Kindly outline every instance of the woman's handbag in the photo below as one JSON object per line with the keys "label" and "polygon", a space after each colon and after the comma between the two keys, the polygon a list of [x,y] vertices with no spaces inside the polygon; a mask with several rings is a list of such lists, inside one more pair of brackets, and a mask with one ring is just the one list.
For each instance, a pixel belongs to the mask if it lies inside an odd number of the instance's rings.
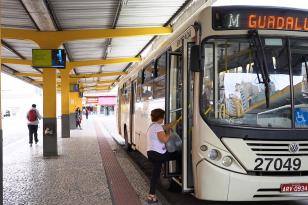
{"label": "woman's handbag", "polygon": [[174,131],[173,130],[170,134],[169,139],[166,144],[165,143],[168,152],[172,152],[181,151],[182,149],[182,140],[178,134]]}

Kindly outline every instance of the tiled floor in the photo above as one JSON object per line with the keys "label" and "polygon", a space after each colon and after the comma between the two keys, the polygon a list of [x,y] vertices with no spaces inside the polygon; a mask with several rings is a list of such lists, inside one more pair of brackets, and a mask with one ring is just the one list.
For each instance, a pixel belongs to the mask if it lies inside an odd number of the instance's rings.
{"label": "tiled floor", "polygon": [[[97,138],[94,127],[94,120],[101,122],[102,119],[91,116],[89,120],[83,122],[83,130],[72,130],[70,139],[58,139],[59,156],[51,158],[42,158],[42,138],[39,143],[31,148],[27,143],[27,139],[24,135],[14,143],[8,143],[4,148],[4,204],[33,204],[37,205],[54,204],[64,204],[107,205],[112,204],[111,194],[110,194],[105,173],[100,154]],[[141,200],[144,205],[145,203],[144,198],[148,189],[146,178],[140,174],[128,159],[126,155],[120,150],[110,136],[107,130],[101,126],[103,132],[111,146],[121,166],[126,174],[129,174],[129,179]]]}

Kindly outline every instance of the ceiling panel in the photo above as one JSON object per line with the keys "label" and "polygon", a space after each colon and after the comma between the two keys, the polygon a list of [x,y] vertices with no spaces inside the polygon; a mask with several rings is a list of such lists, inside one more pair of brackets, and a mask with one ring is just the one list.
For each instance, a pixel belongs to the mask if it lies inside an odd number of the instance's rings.
{"label": "ceiling panel", "polygon": [[115,80],[119,77],[117,76],[111,76],[107,77],[103,77],[99,78],[100,81],[107,80]]}
{"label": "ceiling panel", "polygon": [[35,29],[35,27],[25,10],[21,4],[18,0],[1,0],[0,6],[1,14],[1,27],[10,28],[16,28],[31,29]]}
{"label": "ceiling panel", "polygon": [[66,29],[92,28],[110,28],[113,22],[119,1],[115,0],[73,0],[75,1],[69,0],[49,0],[55,15],[60,24],[61,28],[65,30]]}
{"label": "ceiling panel", "polygon": [[[187,0],[158,0],[154,1],[142,0],[128,0],[127,4],[123,4],[117,25],[117,28],[122,27],[138,27],[159,26],[163,26],[185,2]],[[153,37],[154,36],[139,36],[141,37],[121,38],[116,38],[112,39],[111,50],[107,57],[109,58],[124,57],[131,57],[136,56]]]}
{"label": "ceiling panel", "polygon": [[104,39],[100,39],[102,40],[96,40],[78,41],[68,42],[67,45],[69,51],[74,61],[89,59],[102,59],[105,46],[106,46],[106,40]]}
{"label": "ceiling panel", "polygon": [[1,57],[4,58],[20,58],[18,56],[6,48],[7,47],[2,46],[1,49]]}
{"label": "ceiling panel", "polygon": [[95,82],[99,79],[97,78],[83,78],[79,80],[80,82],[85,83],[90,83]]}
{"label": "ceiling panel", "polygon": [[98,73],[100,70],[100,66],[88,66],[86,67],[80,67],[76,68],[76,69],[79,74],[92,73]]}
{"label": "ceiling panel", "polygon": [[128,0],[126,5],[123,4],[117,27],[131,27],[154,26],[160,26],[166,23],[173,14],[180,8],[182,4],[184,4],[185,0],[157,0],[153,1],[145,0]]}
{"label": "ceiling panel", "polygon": [[36,73],[40,73],[34,69],[33,68],[33,67],[26,65],[22,65],[8,64],[9,65],[4,64],[7,66],[19,72],[27,72]]}
{"label": "ceiling panel", "polygon": [[127,64],[117,64],[105,65],[102,67],[102,71],[105,72],[116,72],[123,71],[123,69],[129,64],[125,63]]}
{"label": "ceiling panel", "polygon": [[153,36],[144,36],[142,37],[134,37],[120,38],[116,38],[112,40],[111,48],[111,52],[108,55],[109,58],[122,57],[134,57],[148,42]]}
{"label": "ceiling panel", "polygon": [[31,41],[22,40],[8,39],[4,39],[6,43],[8,43],[13,49],[17,51],[23,56],[28,59],[32,59],[32,49],[37,49],[39,48],[38,45]]}

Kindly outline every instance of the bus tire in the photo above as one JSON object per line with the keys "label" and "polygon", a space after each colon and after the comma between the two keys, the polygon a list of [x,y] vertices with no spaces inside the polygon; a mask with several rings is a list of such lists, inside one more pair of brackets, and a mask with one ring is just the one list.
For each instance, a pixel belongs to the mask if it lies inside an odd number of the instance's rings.
{"label": "bus tire", "polygon": [[128,134],[126,125],[124,125],[124,134],[125,144],[124,149],[127,151],[131,151],[131,144],[129,144],[128,139]]}

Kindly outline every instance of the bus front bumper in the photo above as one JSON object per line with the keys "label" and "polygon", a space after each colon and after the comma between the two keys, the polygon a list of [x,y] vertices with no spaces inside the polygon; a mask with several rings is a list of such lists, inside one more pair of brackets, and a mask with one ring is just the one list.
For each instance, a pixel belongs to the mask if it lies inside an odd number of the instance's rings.
{"label": "bus front bumper", "polygon": [[195,193],[197,198],[205,200],[226,201],[256,201],[289,200],[295,200],[308,199],[308,192],[286,193],[279,192],[281,184],[289,184],[308,183],[308,176],[287,176],[283,177],[279,176],[255,176],[242,174],[229,171],[212,164],[205,160],[201,160],[196,167],[196,173],[197,177],[195,181]]}

